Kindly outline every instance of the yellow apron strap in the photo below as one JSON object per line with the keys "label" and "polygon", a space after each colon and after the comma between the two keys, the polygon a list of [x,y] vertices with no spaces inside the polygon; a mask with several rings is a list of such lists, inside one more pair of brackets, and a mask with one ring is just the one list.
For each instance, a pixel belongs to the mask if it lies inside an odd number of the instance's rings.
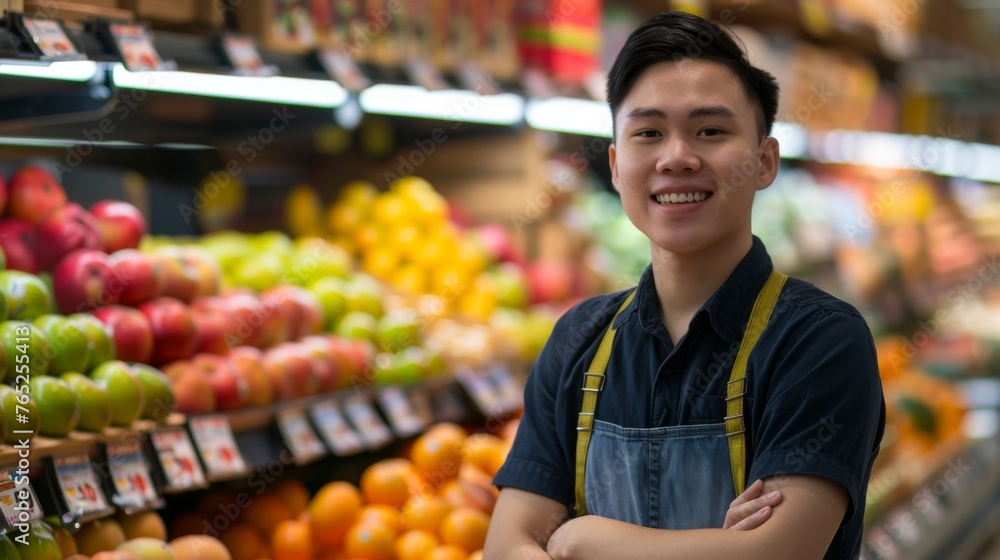
{"label": "yellow apron strap", "polygon": [[727,409],[725,421],[734,489],[737,497],[744,492],[746,483],[746,456],[744,410],[744,396],[746,388],[746,368],[749,356],[769,321],[782,288],[788,277],[774,269],[768,280],[756,299],[735,360],[727,386]]}
{"label": "yellow apron strap", "polygon": [[606,368],[608,363],[616,331],[614,324],[619,316],[633,300],[635,293],[634,289],[621,305],[604,335],[596,354],[588,370],[584,375],[583,398],[578,420],[577,431],[575,493],[576,500],[575,505],[577,515],[586,515],[587,511],[585,502],[584,485],[586,461],[598,396],[604,385]]}

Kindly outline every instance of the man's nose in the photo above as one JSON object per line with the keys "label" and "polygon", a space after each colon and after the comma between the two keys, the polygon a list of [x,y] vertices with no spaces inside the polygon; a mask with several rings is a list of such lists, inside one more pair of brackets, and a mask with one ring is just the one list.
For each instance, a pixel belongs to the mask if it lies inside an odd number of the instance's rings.
{"label": "man's nose", "polygon": [[657,163],[657,172],[661,173],[678,172],[697,172],[700,168],[700,159],[690,141],[680,135],[672,135],[663,142]]}

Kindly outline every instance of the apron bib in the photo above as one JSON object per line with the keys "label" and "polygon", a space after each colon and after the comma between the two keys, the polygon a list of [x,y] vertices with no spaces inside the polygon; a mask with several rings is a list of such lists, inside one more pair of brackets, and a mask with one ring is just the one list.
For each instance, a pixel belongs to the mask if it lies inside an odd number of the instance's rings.
{"label": "apron bib", "polygon": [[787,276],[773,271],[755,300],[727,386],[727,415],[716,424],[644,428],[624,427],[595,419],[597,398],[604,386],[606,368],[615,336],[614,320],[631,302],[636,292],[629,294],[605,333],[594,359],[584,376],[583,397],[577,428],[576,487],[575,513],[579,515],[593,514],[643,526],[668,529],[721,528],[729,505],[746,487],[745,429],[743,421],[743,400],[746,384],[745,373],[749,355],[767,324]]}

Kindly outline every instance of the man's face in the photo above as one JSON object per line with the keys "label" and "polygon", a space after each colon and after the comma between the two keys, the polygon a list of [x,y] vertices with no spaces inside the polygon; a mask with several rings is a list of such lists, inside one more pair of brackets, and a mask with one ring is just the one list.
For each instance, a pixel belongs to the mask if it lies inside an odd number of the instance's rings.
{"label": "man's face", "polygon": [[777,171],[778,159],[777,142],[772,138],[760,141],[757,112],[737,77],[726,66],[701,59],[654,64],[643,72],[621,104],[616,115],[616,142],[610,149],[610,164],[614,186],[621,196],[626,213],[635,226],[650,238],[653,247],[680,254],[708,251],[731,242],[746,242],[750,235],[750,217],[754,192],[770,185]]}

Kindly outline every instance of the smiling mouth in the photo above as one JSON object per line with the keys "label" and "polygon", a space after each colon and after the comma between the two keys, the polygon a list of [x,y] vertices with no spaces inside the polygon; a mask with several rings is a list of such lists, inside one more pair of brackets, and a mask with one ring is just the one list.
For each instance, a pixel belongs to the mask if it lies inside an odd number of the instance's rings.
{"label": "smiling mouth", "polygon": [[700,191],[702,192],[680,193],[674,193],[658,195],[653,195],[652,197],[657,203],[662,205],[690,203],[703,201],[712,196],[712,192],[708,192]]}

